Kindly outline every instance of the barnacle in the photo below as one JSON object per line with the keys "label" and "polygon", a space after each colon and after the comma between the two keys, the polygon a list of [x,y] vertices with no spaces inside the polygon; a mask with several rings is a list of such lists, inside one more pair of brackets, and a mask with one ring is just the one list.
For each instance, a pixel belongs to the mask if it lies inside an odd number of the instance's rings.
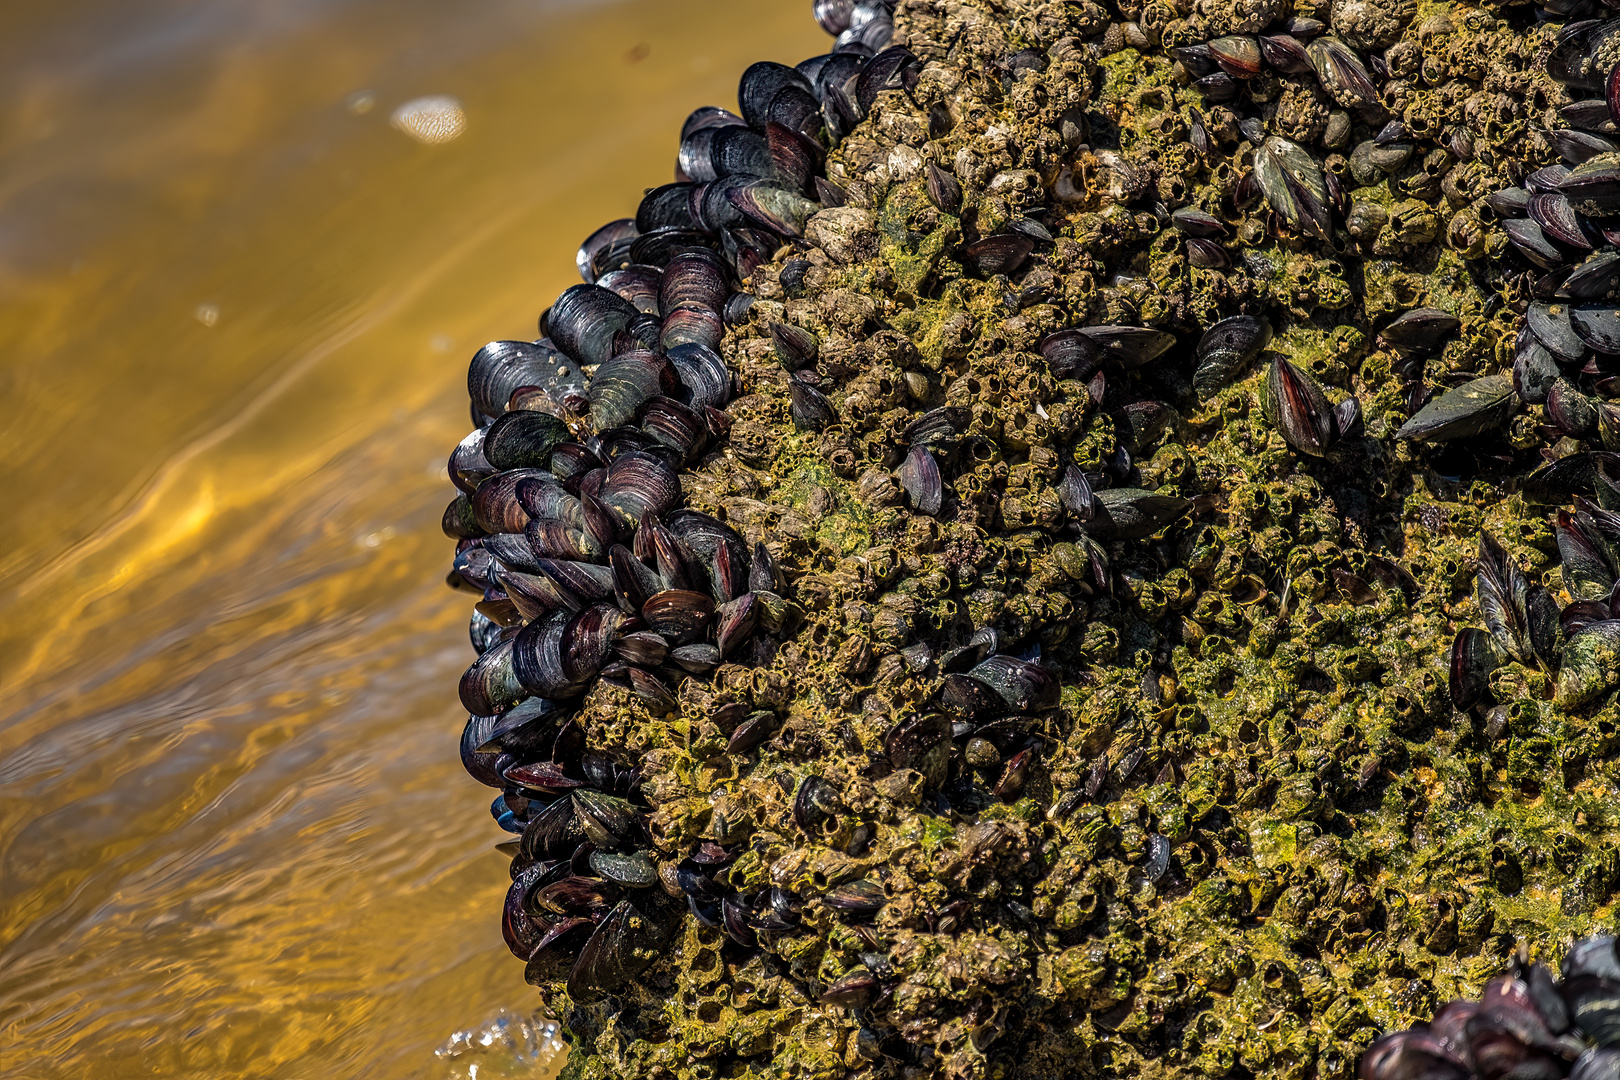
{"label": "barnacle", "polygon": [[574,1068],[591,1077],[1350,1076],[1369,1043],[1496,976],[1520,939],[1539,951],[1600,925],[1616,895],[1620,514],[1619,260],[1608,232],[1620,195],[1608,96],[1617,23],[1584,21],[1586,0],[1545,8],[1395,3],[1038,3],[1033,0],[818,0],[816,15],[838,45],[795,68],[757,64],[744,75],[737,112],[700,108],[682,132],[678,177],[581,247],[581,276],[542,321],[543,341],[488,346],[471,373],[476,431],[453,457],[456,583],[480,593],[463,753],[520,843],[502,926],[578,1044]]}

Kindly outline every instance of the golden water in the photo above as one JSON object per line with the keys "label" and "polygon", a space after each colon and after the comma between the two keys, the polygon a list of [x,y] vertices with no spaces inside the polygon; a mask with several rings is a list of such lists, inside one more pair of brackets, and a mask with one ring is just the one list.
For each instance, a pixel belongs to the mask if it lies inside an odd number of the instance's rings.
{"label": "golden water", "polygon": [[[487,339],[532,337],[537,313],[573,279],[573,248],[593,226],[631,211],[644,188],[670,178],[679,120],[699,103],[733,104],[736,75],[755,58],[793,62],[827,47],[803,0],[115,0],[0,4],[0,622],[0,1076],[29,1078],[445,1076],[432,1052],[452,1031],[535,1002],[499,937],[497,911],[507,880],[484,790],[460,772],[454,679],[471,655],[463,633],[470,604],[441,585],[450,549],[436,522],[450,492],[442,461],[466,428],[464,362]],[[389,125],[396,106],[426,94],[453,94],[465,109],[466,132],[444,145],[422,145]]]}

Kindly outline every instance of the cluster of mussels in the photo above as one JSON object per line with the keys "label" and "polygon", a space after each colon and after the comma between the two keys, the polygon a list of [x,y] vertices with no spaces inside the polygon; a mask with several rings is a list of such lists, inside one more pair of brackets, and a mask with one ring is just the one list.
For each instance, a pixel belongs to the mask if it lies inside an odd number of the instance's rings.
{"label": "cluster of mussels", "polygon": [[[1561,161],[1527,173],[1520,185],[1503,188],[1487,198],[1514,250],[1539,272],[1529,282],[1524,318],[1514,341],[1512,372],[1475,379],[1451,391],[1467,397],[1463,435],[1505,426],[1521,403],[1543,408],[1546,464],[1525,479],[1520,493],[1529,502],[1556,506],[1573,500],[1573,510],[1557,510],[1555,528],[1565,605],[1543,584],[1530,580],[1493,535],[1481,532],[1477,579],[1478,602],[1488,629],[1464,628],[1454,640],[1449,696],[1460,710],[1493,703],[1490,677],[1509,660],[1555,677],[1555,701],[1568,709],[1587,705],[1620,683],[1620,453],[1620,336],[1620,304],[1612,297],[1620,270],[1620,144],[1612,140],[1620,113],[1620,62],[1605,68],[1605,59],[1620,43],[1620,20],[1587,20],[1564,26],[1545,61],[1548,75],[1574,92],[1596,92],[1598,96],[1579,97],[1557,110],[1567,126],[1546,133]],[[1500,726],[1505,703],[1493,707],[1491,722]]]}
{"label": "cluster of mussels", "polygon": [[[451,456],[452,585],[477,594],[461,753],[514,842],[505,941],[580,1044],[589,1078],[1254,1076],[1347,1080],[1366,1045],[1492,976],[1516,939],[1543,945],[1589,933],[1620,887],[1620,629],[1620,253],[1605,228],[1617,209],[1620,21],[1588,21],[1590,0],[1537,7],[1375,0],[816,0],[813,12],[836,46],[794,67],[760,62],[742,74],[737,111],[699,108],[681,129],[675,177],[580,246],[576,284],[541,317],[539,341],[488,344],[469,370],[474,430]],[[1575,1053],[1548,977],[1523,963],[1477,1007],[1448,1006],[1444,1054],[1399,1035],[1362,1060],[1368,1077],[1544,1075],[1495,1055],[1509,1037],[1563,1066]],[[1549,1041],[1497,1006],[1517,993],[1535,1002]]]}
{"label": "cluster of mussels", "polygon": [[1462,1080],[1510,1077],[1594,1080],[1620,1075],[1620,958],[1615,937],[1604,935],[1575,941],[1563,958],[1561,983],[1545,965],[1529,963],[1522,948],[1509,973],[1486,983],[1480,1000],[1454,1000],[1443,1006],[1429,1023],[1381,1037],[1365,1054],[1359,1071],[1364,1080],[1423,1076],[1439,1080]]}
{"label": "cluster of mussels", "polygon": [[[718,353],[725,321],[746,317],[753,298],[737,287],[819,207],[840,202],[840,190],[818,174],[825,138],[860,123],[878,91],[903,85],[916,60],[902,48],[884,49],[893,26],[886,4],[817,4],[817,19],[839,39],[836,50],[793,68],[763,61],[741,79],[738,115],[714,106],[694,111],[682,129],[676,182],[648,191],[634,218],[609,223],[582,243],[576,263],[587,283],[569,288],[541,317],[537,342],[493,341],[473,356],[468,381],[475,430],[454,450],[447,468],[461,492],[445,511],[444,530],[459,542],[449,584],[480,594],[469,632],[478,658],[460,680],[460,697],[470,714],[460,748],[472,776],[503,791],[491,808],[502,828],[520,835],[502,925],[507,942],[537,986],[563,977],[574,1002],[590,1001],[620,989],[651,962],[679,923],[657,885],[684,901],[697,920],[752,948],[760,931],[792,930],[798,901],[780,887],[739,895],[718,884],[713,872],[738,854],[708,841],[678,863],[650,827],[639,771],[592,753],[573,704],[601,681],[632,691],[653,719],[678,712],[677,690],[687,678],[711,676],[722,663],[765,666],[802,621],[763,538],[751,546],[724,521],[685,506],[679,472],[727,434],[734,376]],[[983,720],[1055,703],[1057,681],[1036,665],[995,653],[989,629],[962,648],[944,693],[962,715]],[[709,717],[727,732],[726,753],[743,754],[774,732],[776,715],[734,701]],[[812,776],[799,785],[793,813],[810,832],[838,803],[832,788]],[[914,497],[938,511],[942,490],[938,469],[911,462],[899,472]],[[814,427],[817,407],[795,396],[795,414]],[[785,357],[804,342],[778,323]],[[931,728],[898,734],[896,744],[922,741]]]}

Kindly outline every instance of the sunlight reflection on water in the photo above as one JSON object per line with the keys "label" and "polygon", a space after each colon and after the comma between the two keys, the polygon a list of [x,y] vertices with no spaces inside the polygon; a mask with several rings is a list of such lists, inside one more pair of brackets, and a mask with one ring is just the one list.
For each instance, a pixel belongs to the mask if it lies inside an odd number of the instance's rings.
{"label": "sunlight reflection on water", "polygon": [[[469,660],[465,601],[442,587],[451,547],[436,524],[450,493],[442,461],[466,430],[465,360],[485,340],[533,336],[536,315],[571,280],[577,241],[670,176],[680,119],[700,103],[730,104],[737,74],[755,58],[795,60],[826,45],[803,3],[705,0],[570,4],[483,0],[474,7],[417,0],[68,0],[52,5],[0,5],[0,401],[0,467],[9,513],[0,517],[0,1074],[28,1078],[445,1076],[433,1053],[452,1030],[537,1004],[497,929],[507,879],[485,793],[460,772],[455,678]],[[453,143],[424,147],[389,127],[399,106],[430,93],[454,96],[467,120]]]}

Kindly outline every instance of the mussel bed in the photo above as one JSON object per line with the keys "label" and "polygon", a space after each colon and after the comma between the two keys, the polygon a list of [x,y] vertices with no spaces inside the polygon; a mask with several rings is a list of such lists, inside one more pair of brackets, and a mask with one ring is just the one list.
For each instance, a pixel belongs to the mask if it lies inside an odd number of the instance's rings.
{"label": "mussel bed", "polygon": [[[1258,1076],[1342,1078],[1613,1075],[1605,1018],[1620,987],[1608,926],[1620,879],[1620,134],[1620,22],[1591,0],[1530,4],[1186,0],[814,0],[833,49],[793,67],[761,62],[742,74],[736,110],[700,107],[681,130],[675,179],[584,241],[576,284],[541,316],[538,340],[491,342],[470,366],[473,431],[451,457],[452,586],[478,594],[461,755],[511,839],[513,883],[499,921],[508,945],[576,1041],[570,1070],[588,1078]],[[1561,987],[1529,959],[1577,939],[1583,967]]]}

